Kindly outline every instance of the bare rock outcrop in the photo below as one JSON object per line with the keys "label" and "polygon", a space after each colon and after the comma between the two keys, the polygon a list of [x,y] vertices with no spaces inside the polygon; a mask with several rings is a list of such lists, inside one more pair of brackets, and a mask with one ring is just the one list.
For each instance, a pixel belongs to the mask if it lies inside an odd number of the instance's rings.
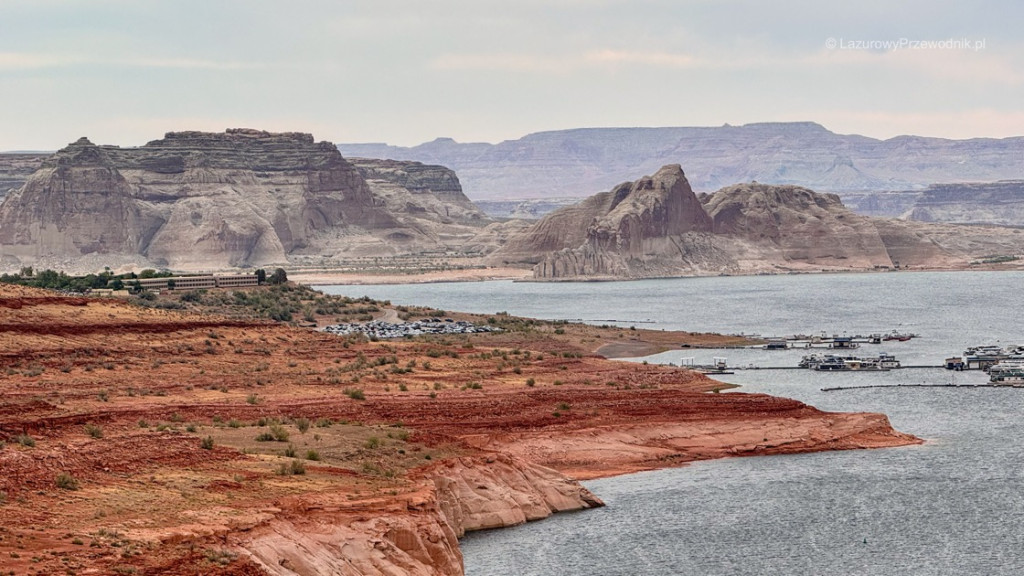
{"label": "bare rock outcrop", "polygon": [[48,256],[74,257],[94,253],[142,255],[155,264],[179,269],[216,268],[283,263],[290,252],[309,246],[319,232],[339,226],[359,233],[400,226],[376,201],[360,174],[327,142],[316,143],[309,134],[289,133],[276,134],[242,129],[221,133],[177,132],[138,148],[100,147],[83,138],[56,153],[0,206],[0,244],[5,252],[29,262]]}
{"label": "bare rock outcrop", "polygon": [[561,209],[543,218],[529,231],[513,239],[494,256],[506,263],[536,263],[539,277],[658,275],[664,254],[673,254],[697,266],[707,258],[706,251],[715,252],[713,247],[700,245],[699,236],[712,232],[712,221],[691,189],[679,165],[667,165],[654,174],[632,183],[621,184],[609,192],[598,194],[578,204]]}
{"label": "bare rock outcrop", "polygon": [[773,260],[788,262],[802,262],[813,265],[871,268],[892,265],[884,243],[870,219],[853,213],[844,207],[838,196],[831,194],[819,194],[805,188],[794,186],[779,186],[751,183],[727,187],[708,197],[704,207],[713,221],[714,234],[739,238],[764,247],[767,252],[774,252]]}
{"label": "bare rock outcrop", "polygon": [[455,173],[443,167],[409,162],[362,160],[355,165],[344,159],[331,142],[316,142],[310,134],[234,129],[222,133],[174,132],[136,149],[96,145],[84,137],[47,158],[31,176],[0,205],[0,256],[11,264],[67,265],[96,255],[181,270],[220,269],[323,259],[341,261],[352,258],[461,251],[468,242],[483,253],[493,251],[500,234],[484,231],[492,222],[465,197]]}
{"label": "bare rock outcrop", "polygon": [[857,215],[845,207],[837,196],[790,185],[738,184],[696,198],[678,165],[668,165],[649,177],[625,184],[548,215],[531,228],[509,239],[507,245],[492,256],[493,261],[505,264],[533,264],[536,279],[634,278],[711,274],[738,274],[833,270],[865,270],[903,267],[958,268],[989,255],[1019,255],[1024,253],[1024,235],[1016,228],[917,223]]}
{"label": "bare rock outcrop", "polygon": [[556,512],[570,511],[603,506],[602,502],[587,489],[556,471],[522,459],[501,454],[488,457],[464,458],[447,461],[428,473],[436,488],[439,505],[448,523],[459,537],[470,531],[511,526],[545,518]]}
{"label": "bare rock outcrop", "polygon": [[423,164],[419,162],[354,158],[348,158],[367,182],[377,197],[384,199],[391,213],[407,213],[449,223],[468,220],[475,221],[489,220],[465,195],[455,171],[443,166]]}
{"label": "bare rock outcrop", "polygon": [[456,458],[416,471],[416,478],[423,483],[420,490],[390,500],[371,510],[364,505],[353,505],[346,499],[324,495],[312,500],[288,503],[298,514],[283,514],[239,537],[232,543],[269,574],[281,576],[332,574],[342,576],[458,576],[464,573],[458,539],[468,531],[511,526],[548,517],[551,513],[603,506],[602,502],[578,483],[553,470],[513,456],[494,454],[486,456]]}

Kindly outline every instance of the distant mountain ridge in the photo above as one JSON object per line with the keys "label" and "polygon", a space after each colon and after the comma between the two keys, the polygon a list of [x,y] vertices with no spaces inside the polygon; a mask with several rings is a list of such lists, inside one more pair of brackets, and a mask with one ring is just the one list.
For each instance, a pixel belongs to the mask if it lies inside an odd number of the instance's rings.
{"label": "distant mountain ridge", "polygon": [[1020,179],[1024,174],[1024,137],[955,140],[904,135],[884,140],[856,135],[840,135],[814,122],[752,123],[741,126],[637,128],[586,128],[541,132],[495,144],[458,142],[446,137],[412,147],[400,147],[383,144],[338,144],[344,156],[410,160],[443,165],[457,171],[467,196],[475,200],[505,200],[590,195],[635,178],[636,174],[652,174],[665,164],[684,163],[693,190],[709,192],[738,183],[755,181],[768,184],[801,186],[824,192],[871,191],[921,189],[933,184]]}

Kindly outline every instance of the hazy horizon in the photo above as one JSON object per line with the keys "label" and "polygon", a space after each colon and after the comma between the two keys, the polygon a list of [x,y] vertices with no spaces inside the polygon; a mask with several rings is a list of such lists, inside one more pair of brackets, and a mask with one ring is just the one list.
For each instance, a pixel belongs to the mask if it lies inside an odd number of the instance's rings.
{"label": "hazy horizon", "polygon": [[912,0],[896,4],[877,0],[853,4],[836,1],[671,0],[529,0],[513,4],[485,0],[363,1],[304,0],[286,5],[271,0],[175,1],[133,2],[129,0],[9,0],[0,5],[1,150],[56,150],[83,135],[98,143],[137,146],[177,130],[221,131],[230,127],[310,132],[319,140],[414,145],[447,136],[461,142],[498,142],[537,132],[586,127],[659,127],[739,125],[758,122],[814,121],[837,133],[885,139],[904,134],[957,139],[1024,135],[1024,42],[1016,26],[1024,16],[1024,5],[1004,0],[974,2]]}

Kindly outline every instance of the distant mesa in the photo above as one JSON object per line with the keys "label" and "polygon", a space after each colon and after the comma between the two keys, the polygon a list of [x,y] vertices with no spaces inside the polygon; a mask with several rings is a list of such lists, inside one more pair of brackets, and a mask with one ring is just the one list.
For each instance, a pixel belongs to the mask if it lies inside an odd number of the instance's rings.
{"label": "distant mesa", "polygon": [[447,138],[407,148],[377,144],[338,144],[345,156],[388,158],[442,164],[458,172],[467,195],[473,200],[503,201],[569,196],[584,197],[644,174],[653,174],[663,165],[684,161],[690,185],[698,192],[709,192],[740,182],[801,186],[820,191],[846,194],[900,190],[921,190],[930,185],[969,181],[986,182],[1020,178],[1024,171],[1024,137],[958,140],[904,136],[882,140],[862,136],[837,134],[814,122],[783,122],[711,127],[589,128],[540,132],[495,144],[457,143]]}
{"label": "distant mesa", "polygon": [[90,254],[180,270],[204,270],[283,264],[305,256],[339,258],[415,253],[426,250],[458,250],[491,223],[462,193],[458,178],[449,169],[410,162],[347,161],[331,142],[316,142],[312,135],[298,132],[276,133],[247,129],[230,129],[222,133],[190,131],[170,133],[137,149],[95,145],[85,136],[46,158],[21,186],[9,193],[0,208],[0,256],[6,264],[70,264]]}

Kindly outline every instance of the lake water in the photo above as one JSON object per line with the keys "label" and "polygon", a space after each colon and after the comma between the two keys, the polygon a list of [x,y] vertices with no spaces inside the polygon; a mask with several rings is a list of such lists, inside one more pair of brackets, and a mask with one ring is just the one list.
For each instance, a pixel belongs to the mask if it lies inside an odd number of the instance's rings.
{"label": "lake water", "polygon": [[[1024,389],[880,388],[834,392],[821,392],[822,386],[894,383],[983,383],[985,374],[928,369],[871,373],[747,370],[719,378],[751,390],[799,399],[826,410],[886,412],[895,428],[927,439],[926,445],[891,449],[727,459],[585,483],[609,505],[597,510],[560,515],[523,526],[468,535],[462,542],[467,575],[754,575],[1024,574]],[[497,282],[423,285],[326,287],[327,292],[484,313],[506,311],[516,315],[685,330],[769,334],[911,331],[922,336],[909,342],[862,346],[863,355],[889,351],[906,364],[935,364],[971,345],[1024,343],[1024,324],[1021,319],[1024,273],[907,273],[703,278],[608,283],[552,284]],[[649,362],[679,362],[685,355],[703,363],[720,354],[734,365],[792,366],[806,351],[678,350],[646,358]]]}

